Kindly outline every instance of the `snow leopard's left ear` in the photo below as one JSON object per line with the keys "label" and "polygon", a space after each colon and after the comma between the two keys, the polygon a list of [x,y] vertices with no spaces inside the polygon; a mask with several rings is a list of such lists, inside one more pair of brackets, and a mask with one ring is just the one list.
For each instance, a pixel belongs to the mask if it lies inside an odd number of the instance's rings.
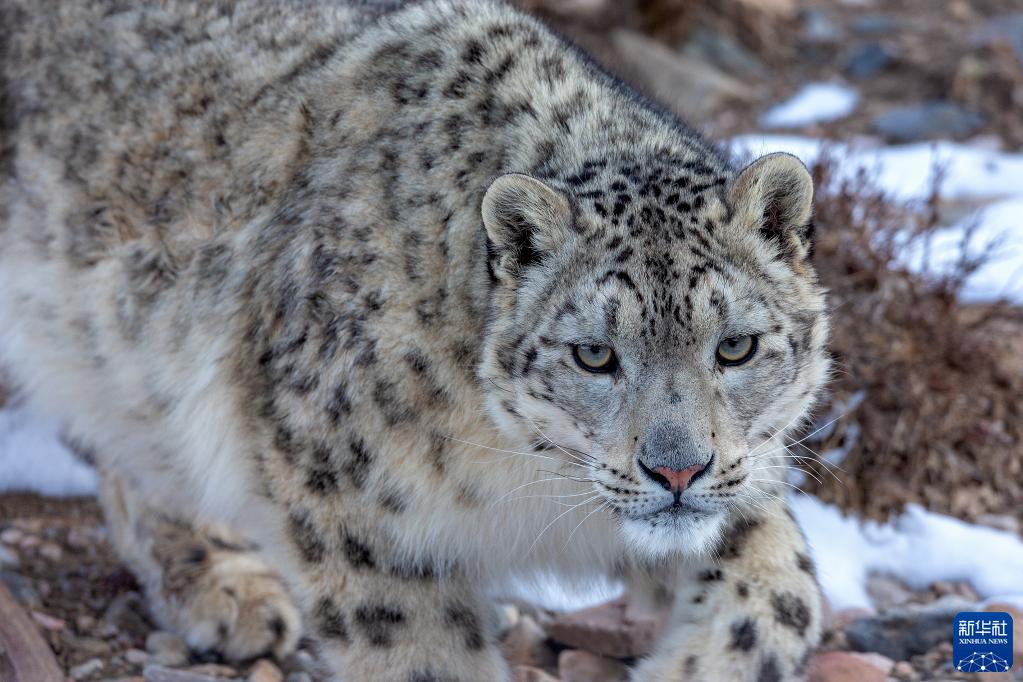
{"label": "snow leopard's left ear", "polygon": [[779,246],[784,256],[794,261],[801,261],[811,254],[812,246],[812,225],[813,183],[809,172],[797,157],[784,153],[774,153],[759,158],[741,171],[731,187],[730,198],[737,224],[759,230],[762,235]]}
{"label": "snow leopard's left ear", "polygon": [[571,229],[572,213],[569,201],[563,194],[541,181],[523,174],[509,174],[497,178],[486,191],[482,201],[482,220],[492,248],[491,262],[498,274],[517,276],[523,269],[541,262],[546,254],[556,250],[564,245]]}

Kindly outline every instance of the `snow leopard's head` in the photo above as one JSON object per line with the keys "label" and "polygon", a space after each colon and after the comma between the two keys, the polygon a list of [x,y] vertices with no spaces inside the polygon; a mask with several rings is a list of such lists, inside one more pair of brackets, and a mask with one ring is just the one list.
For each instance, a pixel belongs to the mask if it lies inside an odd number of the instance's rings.
{"label": "snow leopard's head", "polygon": [[587,482],[618,520],[623,535],[645,556],[704,551],[715,542],[731,510],[757,507],[782,492],[784,434],[799,425],[827,374],[825,300],[810,263],[812,180],[805,167],[792,155],[774,154],[759,159],[737,174],[702,162],[663,158],[586,162],[571,175],[538,179],[520,175],[502,175],[487,190],[482,206],[495,291],[493,315],[479,372],[491,416],[503,431],[557,459],[560,473]]}

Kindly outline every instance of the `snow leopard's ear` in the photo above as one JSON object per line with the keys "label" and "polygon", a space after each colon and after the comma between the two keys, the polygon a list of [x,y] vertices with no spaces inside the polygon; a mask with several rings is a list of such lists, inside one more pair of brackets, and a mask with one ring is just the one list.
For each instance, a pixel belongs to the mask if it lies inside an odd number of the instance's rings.
{"label": "snow leopard's ear", "polygon": [[777,244],[785,256],[794,261],[801,261],[811,254],[812,246],[812,227],[813,181],[804,164],[795,156],[784,153],[773,153],[757,159],[740,172],[731,187],[730,198],[736,223],[742,227],[757,229],[763,236]]}
{"label": "snow leopard's ear", "polygon": [[492,267],[504,274],[514,276],[523,269],[541,261],[545,254],[556,250],[565,243],[570,227],[572,216],[570,203],[564,195],[541,181],[523,174],[508,174],[497,178],[486,191],[482,201],[482,220],[490,242]]}

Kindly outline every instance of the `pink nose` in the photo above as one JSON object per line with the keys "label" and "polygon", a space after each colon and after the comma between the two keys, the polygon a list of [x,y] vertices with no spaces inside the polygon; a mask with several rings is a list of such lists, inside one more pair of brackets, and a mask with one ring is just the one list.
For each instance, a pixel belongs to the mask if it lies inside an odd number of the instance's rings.
{"label": "pink nose", "polygon": [[653,471],[662,476],[667,480],[670,490],[680,492],[685,490],[694,476],[704,469],[704,465],[696,465],[682,470],[677,470],[663,466],[655,468]]}

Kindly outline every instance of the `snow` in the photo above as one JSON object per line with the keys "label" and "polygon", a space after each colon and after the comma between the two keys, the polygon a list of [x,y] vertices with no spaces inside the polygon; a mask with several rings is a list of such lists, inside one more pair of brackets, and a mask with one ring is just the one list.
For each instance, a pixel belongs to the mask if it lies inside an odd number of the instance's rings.
{"label": "snow", "polygon": [[60,440],[60,427],[56,420],[34,413],[23,407],[10,406],[0,410],[0,492],[13,491],[32,491],[51,496],[71,496],[95,494],[97,483],[95,472],[74,455]]}
{"label": "snow", "polygon": [[859,170],[865,168],[873,172],[878,183],[893,199],[904,202],[920,202],[926,200],[930,192],[935,169],[942,168],[941,196],[947,200],[985,204],[975,214],[935,233],[927,246],[918,242],[899,256],[901,264],[914,270],[938,274],[947,270],[959,260],[964,237],[970,229],[975,229],[968,240],[968,251],[973,254],[982,252],[990,243],[997,246],[989,259],[966,283],[962,297],[970,302],[989,301],[1002,297],[1023,304],[1023,154],[1006,153],[973,145],[943,142],[881,147],[863,147],[800,136],[778,135],[748,135],[733,138],[730,149],[739,156],[757,156],[777,150],[793,154],[810,164],[824,152],[839,160],[839,178],[854,179]]}
{"label": "snow", "polygon": [[1023,541],[1015,534],[967,523],[951,517],[927,511],[916,505],[909,505],[901,516],[889,523],[863,522],[851,517],[843,517],[838,509],[812,496],[793,494],[790,500],[792,510],[804,531],[817,566],[822,588],[833,609],[873,606],[866,589],[866,579],[871,572],[885,573],[897,577],[914,589],[922,589],[936,581],[968,580],[980,596],[990,602],[1017,602],[1021,597],[1023,566]]}
{"label": "snow", "polygon": [[794,128],[818,122],[832,121],[849,115],[855,108],[859,100],[859,96],[856,90],[842,84],[825,82],[807,84],[790,99],[768,110],[761,118],[761,125],[768,128]]}

